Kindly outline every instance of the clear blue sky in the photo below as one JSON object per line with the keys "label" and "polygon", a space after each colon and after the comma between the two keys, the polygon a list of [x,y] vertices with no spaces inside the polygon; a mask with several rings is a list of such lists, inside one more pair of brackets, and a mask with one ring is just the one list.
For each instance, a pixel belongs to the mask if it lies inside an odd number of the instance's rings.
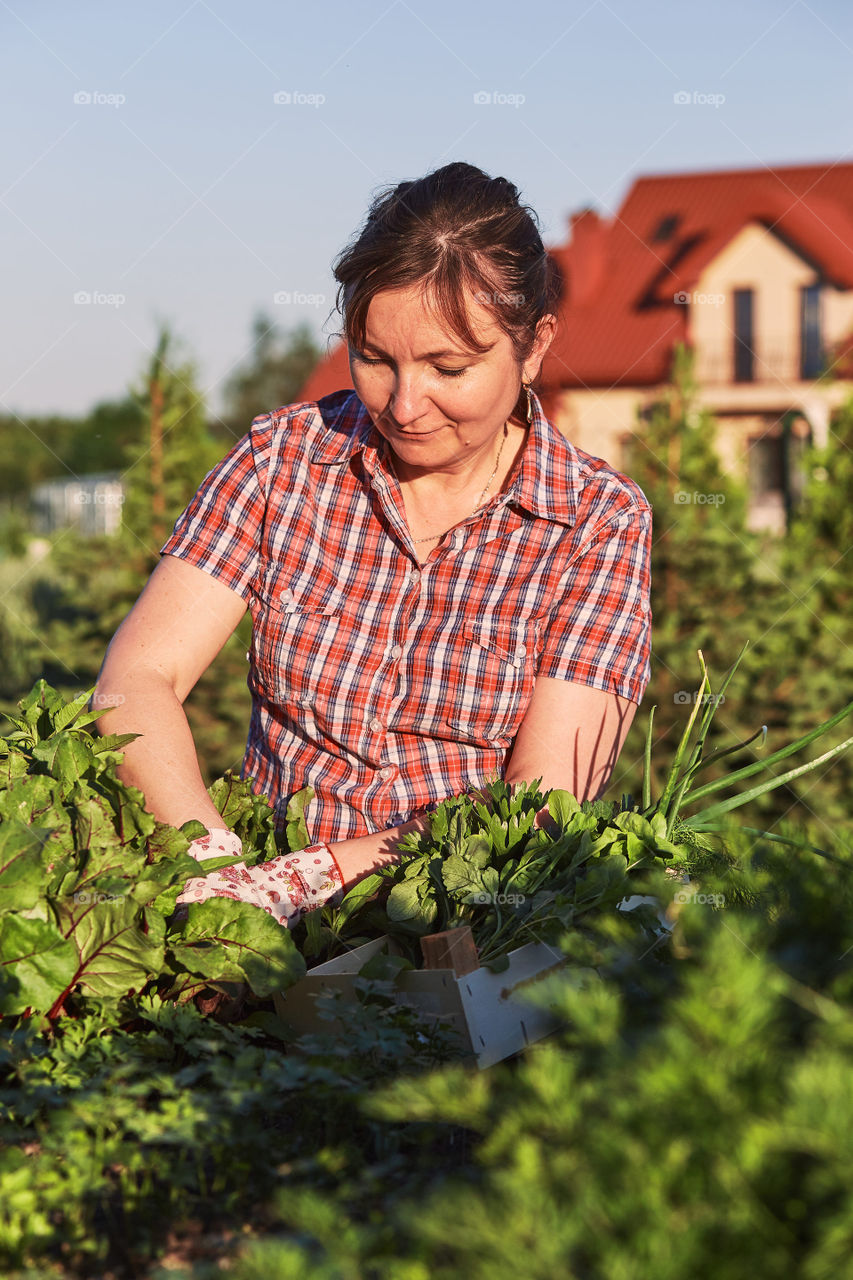
{"label": "clear blue sky", "polygon": [[[263,307],[286,329],[306,319],[320,336],[334,331],[331,259],[356,229],[375,188],[459,158],[513,179],[539,214],[547,243],[564,239],[567,214],[586,204],[613,213],[637,175],[678,170],[852,159],[853,9],[841,0],[686,3],[597,0],[554,2],[375,0],[293,5],[269,0],[149,0],[144,4],[0,1],[0,82],[5,138],[0,210],[4,328],[0,357],[0,409],[29,413],[84,412],[99,400],[122,395],[147,362],[159,318],[170,320],[196,364],[212,412],[220,411],[222,382],[248,350],[252,315]],[[674,103],[677,92],[724,96],[724,102]],[[79,292],[125,298],[121,304],[74,302]],[[273,303],[279,292],[324,300]],[[475,93],[510,99],[478,104]]]}

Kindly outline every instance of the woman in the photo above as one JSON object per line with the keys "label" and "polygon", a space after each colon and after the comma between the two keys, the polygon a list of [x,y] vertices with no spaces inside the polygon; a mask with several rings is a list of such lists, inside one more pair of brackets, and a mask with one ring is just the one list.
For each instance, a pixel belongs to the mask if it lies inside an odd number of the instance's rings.
{"label": "woman", "polygon": [[606,785],[649,678],[651,511],[640,489],[601,460],[573,448],[547,420],[531,387],[554,334],[555,284],[535,221],[510,182],[456,162],[377,197],[361,232],[337,260],[335,271],[355,390],[265,413],[205,480],[162,549],[163,558],[109,648],[96,690],[104,705],[122,702],[98,720],[104,732],[141,731],[127,751],[122,776],[142,790],[154,815],[175,825],[199,818],[211,831],[191,849],[198,858],[241,849],[206,794],[182,702],[250,607],[254,626],[248,681],[254,704],[243,768],[283,816],[288,797],[308,783],[316,792],[305,814],[315,845],[248,871],[243,865],[190,882],[182,898],[192,902],[219,892],[256,902],[286,924],[395,857],[401,835],[425,827],[424,808],[496,776],[595,798]]}

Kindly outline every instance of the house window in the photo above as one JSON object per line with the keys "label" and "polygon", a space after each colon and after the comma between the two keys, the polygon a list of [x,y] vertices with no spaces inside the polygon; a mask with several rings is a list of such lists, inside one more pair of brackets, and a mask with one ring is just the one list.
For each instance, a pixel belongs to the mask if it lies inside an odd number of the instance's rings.
{"label": "house window", "polygon": [[802,500],[805,482],[804,454],[811,441],[811,431],[807,421],[800,414],[789,412],[770,425],[762,436],[749,438],[747,444],[748,479],[753,527],[778,525],[777,532],[788,525],[792,512]]}
{"label": "house window", "polygon": [[820,284],[811,284],[800,289],[800,378],[811,379],[818,377],[822,370],[823,364],[820,317]]}
{"label": "house window", "polygon": [[630,474],[637,461],[637,443],[635,433],[622,433],[618,439],[618,456],[617,467],[624,474]]}
{"label": "house window", "polygon": [[752,382],[754,378],[753,289],[736,289],[733,294],[734,312],[733,322],[734,336],[734,354],[733,365],[735,382]]}
{"label": "house window", "polygon": [[749,489],[752,496],[757,499],[762,499],[772,492],[783,494],[786,486],[785,479],[785,457],[784,442],[780,433],[749,439],[747,456],[748,460]]}

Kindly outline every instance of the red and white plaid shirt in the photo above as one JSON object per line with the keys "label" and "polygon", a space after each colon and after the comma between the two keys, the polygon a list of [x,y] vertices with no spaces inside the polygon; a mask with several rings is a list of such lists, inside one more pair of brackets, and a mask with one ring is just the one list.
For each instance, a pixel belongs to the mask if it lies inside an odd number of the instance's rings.
{"label": "red and white plaid shirt", "polygon": [[331,843],[400,824],[425,805],[474,788],[503,773],[538,676],[555,677],[617,693],[639,704],[650,676],[650,584],[651,510],[639,486],[601,460],[573,447],[546,419],[536,398],[526,447],[506,487],[477,514],[453,527],[421,567],[410,539],[401,492],[388,463],[388,446],[353,391],[340,391],[313,403],[292,404],[255,418],[247,433],[206,477],[162,549],[210,573],[245,599],[253,616],[253,633],[248,680],[253,706],[241,776],[251,776],[276,808],[276,823],[283,824],[287,798],[307,784],[316,792],[305,813],[311,840]]}

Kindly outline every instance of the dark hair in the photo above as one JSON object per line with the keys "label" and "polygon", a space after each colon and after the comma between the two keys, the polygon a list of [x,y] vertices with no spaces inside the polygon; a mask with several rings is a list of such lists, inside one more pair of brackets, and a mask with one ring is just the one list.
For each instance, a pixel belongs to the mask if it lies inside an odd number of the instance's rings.
{"label": "dark hair", "polygon": [[456,161],[413,181],[405,181],[375,196],[363,228],[337,258],[333,271],[338,284],[337,307],[343,318],[345,337],[357,350],[364,344],[368,305],[379,291],[423,284],[439,313],[472,350],[485,350],[472,331],[465,304],[466,288],[482,304],[511,341],[519,364],[530,354],[539,320],[555,308],[558,296],[557,276],[542,243],[535,212],[521,202],[517,188],[504,177],[491,178],[474,165]]}

